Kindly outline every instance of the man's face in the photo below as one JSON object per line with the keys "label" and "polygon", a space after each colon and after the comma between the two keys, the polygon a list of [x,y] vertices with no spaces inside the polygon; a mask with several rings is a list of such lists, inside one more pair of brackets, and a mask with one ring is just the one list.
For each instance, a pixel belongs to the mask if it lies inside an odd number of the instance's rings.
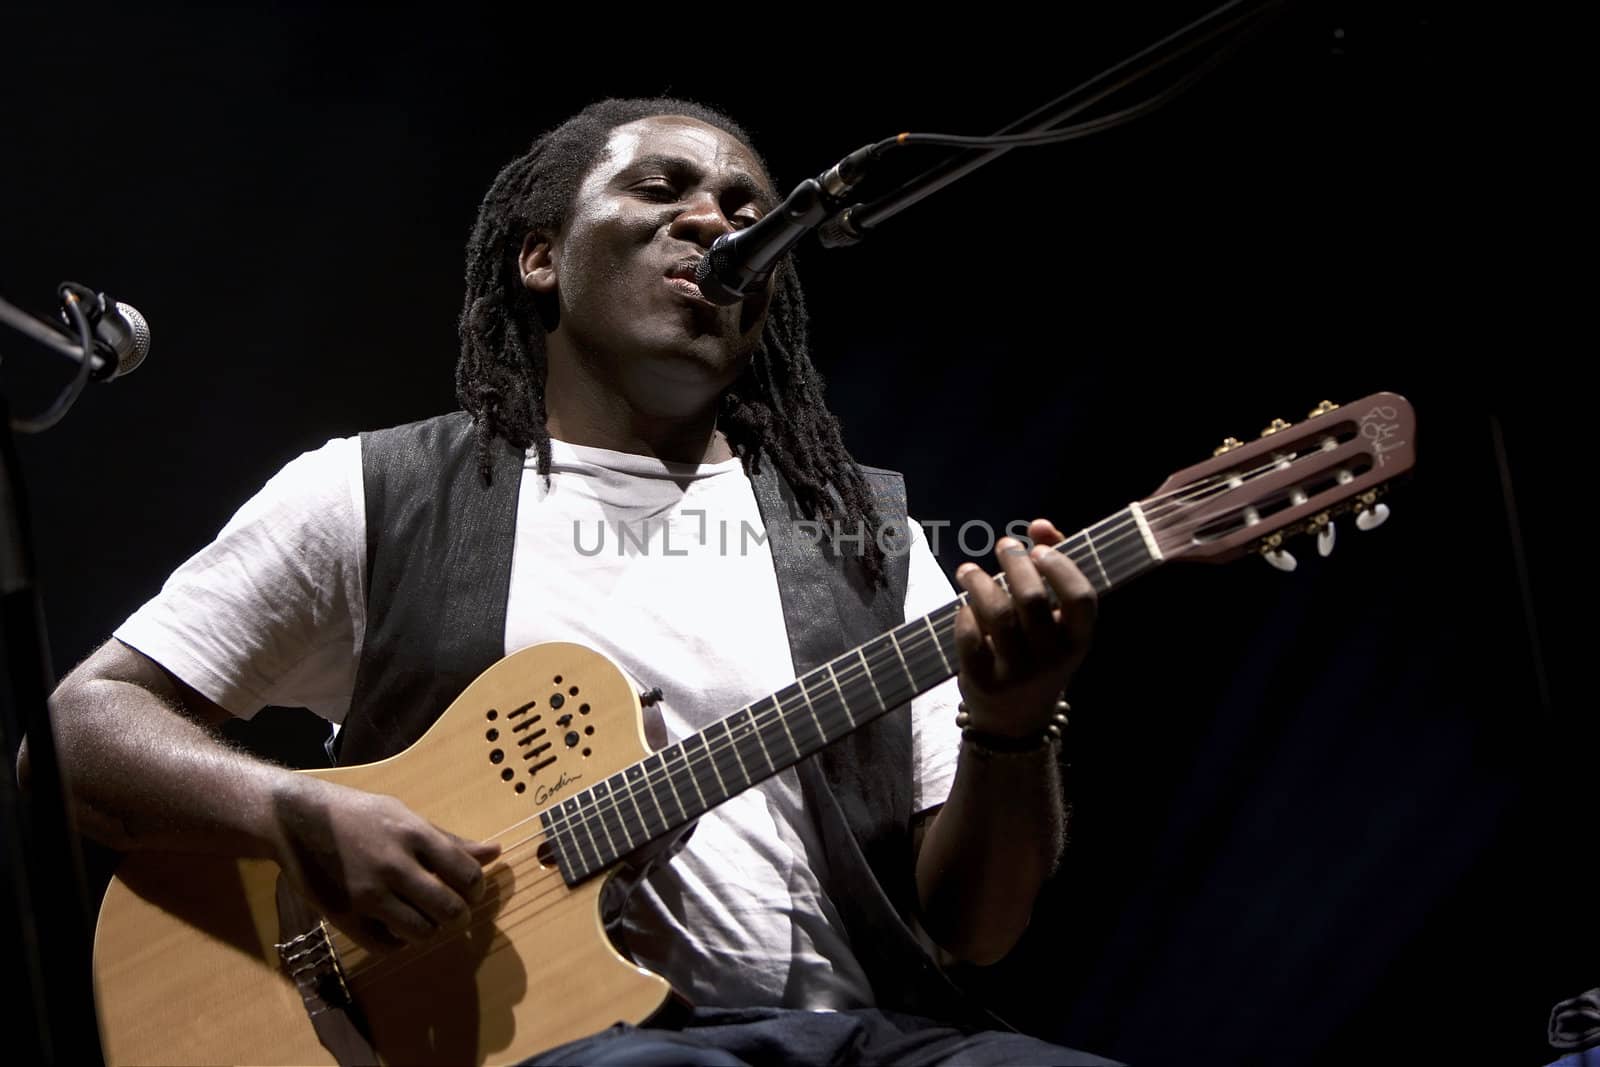
{"label": "man's face", "polygon": [[738,378],[760,337],[771,296],[771,285],[734,306],[721,307],[706,301],[692,281],[695,264],[718,236],[753,223],[776,201],[759,165],[745,145],[719,129],[683,116],[662,116],[630,122],[611,131],[605,152],[581,181],[566,222],[541,261],[536,234],[524,245],[523,270],[539,266],[527,280],[530,288],[558,294],[561,320],[551,338],[551,355],[583,359],[637,401],[659,400],[666,407],[714,395]]}

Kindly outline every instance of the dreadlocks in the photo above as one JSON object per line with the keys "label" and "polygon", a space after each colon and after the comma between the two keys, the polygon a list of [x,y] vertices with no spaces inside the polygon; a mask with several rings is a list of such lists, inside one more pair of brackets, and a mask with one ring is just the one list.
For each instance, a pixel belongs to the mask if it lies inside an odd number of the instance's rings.
{"label": "dreadlocks", "polygon": [[[612,128],[654,115],[686,116],[714,126],[749,146],[750,137],[728,117],[699,104],[670,98],[606,100],[593,104],[536,140],[528,151],[501,169],[483,201],[467,249],[465,300],[459,326],[461,349],[456,375],[458,400],[474,418],[480,471],[490,479],[492,441],[496,436],[521,449],[535,448],[538,473],[549,476],[551,457],[545,400],[547,308],[521,284],[517,261],[525,236],[534,230],[559,231],[584,174],[599,160]],[[821,382],[808,356],[805,304],[796,273],[787,259],[780,268],[764,331],[746,372],[722,397],[718,425],[749,473],[764,454],[774,461],[807,515],[830,529],[867,530],[861,564],[872,585],[884,582],[884,557],[875,535],[880,520],[861,470],[844,447],[836,417],[825,407]]]}

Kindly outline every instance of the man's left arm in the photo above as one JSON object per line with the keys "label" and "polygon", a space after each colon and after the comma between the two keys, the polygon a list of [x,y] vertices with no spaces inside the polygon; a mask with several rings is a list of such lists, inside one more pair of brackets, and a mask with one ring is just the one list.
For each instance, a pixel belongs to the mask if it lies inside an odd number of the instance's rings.
{"label": "man's left arm", "polygon": [[1056,745],[1045,739],[1060,693],[1087,650],[1096,608],[1094,589],[1066,556],[1049,548],[1064,539],[1052,524],[1036,519],[1028,531],[1036,547],[1030,552],[1010,537],[1000,541],[996,551],[1010,592],[974,564],[962,565],[956,578],[969,597],[955,621],[961,692],[969,723],[949,798],[926,825],[915,861],[923,926],[937,943],[960,959],[985,965],[999,960],[1016,944],[1028,923],[1038,891],[1058,861],[1064,837],[1065,820]]}

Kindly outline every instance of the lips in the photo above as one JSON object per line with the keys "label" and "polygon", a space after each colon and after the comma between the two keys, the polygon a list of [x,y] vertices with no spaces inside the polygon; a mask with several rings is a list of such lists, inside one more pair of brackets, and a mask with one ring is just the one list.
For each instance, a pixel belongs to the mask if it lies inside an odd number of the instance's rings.
{"label": "lips", "polygon": [[675,263],[666,273],[666,277],[687,280],[692,282],[696,281],[696,273],[701,260],[701,256],[686,256]]}
{"label": "lips", "polygon": [[710,305],[704,296],[696,280],[696,272],[702,257],[696,256],[688,256],[674,263],[665,275],[667,285],[681,294]]}

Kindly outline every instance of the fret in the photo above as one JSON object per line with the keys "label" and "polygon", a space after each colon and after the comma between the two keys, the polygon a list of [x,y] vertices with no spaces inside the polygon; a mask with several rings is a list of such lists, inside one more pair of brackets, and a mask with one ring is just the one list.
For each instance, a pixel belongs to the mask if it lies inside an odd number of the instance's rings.
{"label": "fret", "polygon": [[[583,809],[576,798],[570,798],[562,804],[562,811],[567,817],[568,824],[577,827],[588,840],[594,860],[592,869],[597,869],[605,864],[601,860],[602,852],[584,815]],[[582,842],[574,834],[575,842],[580,848],[580,856],[587,866],[589,860],[581,854]]]}
{"label": "fret", "polygon": [[[645,813],[638,808],[638,800],[634,796],[634,786],[627,784],[627,774],[619,772],[605,780],[606,789],[611,791],[610,805],[616,812],[616,820],[622,828],[622,837],[627,837],[627,849],[631,851],[654,837],[645,821]],[[626,797],[634,811],[634,821],[630,822],[627,816],[627,808],[622,807],[622,797]]]}
{"label": "fret", "polygon": [[554,827],[550,811],[546,810],[539,813],[539,818],[542,828],[545,832],[545,840],[550,843],[557,856],[558,866],[569,881],[574,872],[572,863],[568,855],[566,845],[566,835],[560,830]]}
{"label": "fret", "polygon": [[778,711],[778,721],[783,728],[797,759],[801,758],[804,754],[796,741],[789,724],[790,711],[782,702],[782,693],[786,692],[791,689],[798,689],[803,698],[804,694],[803,685],[798,681],[780,692],[777,703]]}
{"label": "fret", "polygon": [[928,630],[933,636],[931,641],[917,633],[915,639],[897,645],[911,673],[913,695],[924,691],[955,673],[949,667],[936,632],[932,628],[930,620]]}
{"label": "fret", "polygon": [[856,649],[856,654],[862,664],[863,674],[871,686],[875,700],[881,709],[888,707],[879,691],[873,675],[873,671],[865,656],[865,646],[861,646]]}
{"label": "fret", "polygon": [[892,645],[914,694],[917,690],[917,681],[906,661],[904,653],[894,631],[890,631],[887,636]]}
{"label": "fret", "polygon": [[[705,735],[697,733],[684,739],[681,746],[687,763],[694,772],[692,778],[699,779],[699,769],[695,767],[696,761],[708,765],[719,786],[718,803],[732,795],[711,753]],[[699,743],[699,751],[695,752],[690,749],[694,741]]]}
{"label": "fret", "polygon": [[757,716],[753,705],[746,709],[750,717],[752,731],[759,744],[770,769],[776,772],[777,766],[767,746],[762,728],[756,721]]}
{"label": "fret", "polygon": [[[741,791],[751,783],[752,778],[744,772],[743,762],[732,744],[726,725],[726,720],[721,720],[699,732],[705,743],[708,756],[719,773],[719,780],[731,783],[726,796],[731,796]],[[722,737],[714,741],[711,731],[722,725]]]}
{"label": "fret", "polygon": [[614,792],[619,788],[625,790],[636,816],[639,829],[639,835],[633,835],[643,840],[647,840],[656,836],[657,831],[651,831],[648,818],[644,815],[644,810],[639,803],[634,781],[627,775],[627,768],[611,777],[619,784],[614,788]]}
{"label": "fret", "polygon": [[627,838],[619,819],[616,819],[616,834],[613,836],[612,827],[608,824],[606,816],[611,814],[615,819],[615,805],[609,802],[609,791],[603,781],[597,784],[586,792],[596,801],[591,806],[589,818],[598,823],[606,838],[611,851],[610,859],[614,860],[625,853],[627,849],[618,847],[617,842],[619,838],[626,843]]}
{"label": "fret", "polygon": [[932,638],[934,647],[938,654],[947,676],[956,672],[950,665],[941,645],[941,639],[932,622],[931,616],[924,616],[922,621],[925,623]]}
{"label": "fret", "polygon": [[[916,693],[916,688],[910,681],[909,669],[895,644],[886,635],[875,643],[877,647],[872,655],[874,682],[880,693],[880,702],[884,709],[900,706],[910,700]],[[898,663],[900,670],[893,669]]]}
{"label": "fret", "polygon": [[[711,807],[701,789],[697,776],[689,763],[688,754],[680,744],[672,746],[665,750],[668,754],[675,752],[677,756],[682,762],[681,767],[672,769],[669,774],[676,774],[680,769],[694,788],[700,802],[699,812],[707,811]],[[684,808],[686,817],[692,817],[687,808]]]}
{"label": "fret", "polygon": [[[819,737],[827,737],[827,733],[822,733],[822,725],[816,717],[816,710],[811,705],[811,697],[805,694],[805,678],[795,678],[795,684],[789,688],[795,689],[811,714],[811,721],[816,724],[816,731]],[[789,709],[780,703],[778,719],[789,739],[789,744],[794,746],[795,758],[803,757],[805,751],[795,739],[795,730],[789,728]]]}
{"label": "fret", "polygon": [[849,725],[850,729],[854,730],[858,724],[851,709],[849,701],[846,697],[831,663],[825,665]]}
{"label": "fret", "polygon": [[849,707],[863,709],[860,717],[852,715],[852,727],[871,719],[880,711],[884,709],[869,671],[857,668],[852,661],[840,674],[835,674],[836,683],[840,690],[840,699]]}
{"label": "fret", "polygon": [[[827,726],[822,725],[822,717],[816,713],[816,704],[811,703],[811,694],[805,686],[805,679],[811,675],[802,675],[798,680],[800,684],[800,695],[805,703],[806,710],[811,713],[811,719],[816,727],[819,744],[805,749],[800,749],[800,745],[795,745],[796,752],[813,752],[833,739],[827,731]],[[794,733],[788,735],[794,738]],[[812,675],[817,672],[813,670]]]}
{"label": "fret", "polygon": [[[732,751],[739,768],[740,774],[747,786],[754,780],[750,774],[735,742],[729,720],[725,719],[720,722],[722,729],[724,740],[719,743]],[[715,724],[707,729],[708,731],[720,724]]]}
{"label": "fret", "polygon": [[[754,719],[758,721],[758,730],[762,738],[763,746],[769,752],[769,761],[775,767],[781,765],[785,766],[802,757],[800,753],[794,746],[785,721],[785,713],[779,700],[783,690],[751,706]],[[794,754],[792,758],[783,754],[780,747],[778,760],[771,759],[772,746],[768,742],[776,743],[785,738],[789,740],[790,749]],[[764,703],[771,710],[760,710]]]}
{"label": "fret", "polygon": [[635,807],[638,808],[637,794],[641,789],[650,800],[659,819],[660,825],[658,829],[651,829],[648,820],[640,809],[641,823],[653,839],[670,829],[670,822],[661,806],[651,782],[646,777],[646,772],[642,763],[636,763],[624,770],[629,784],[630,793],[634,798]]}
{"label": "fret", "polygon": [[1083,539],[1088,548],[1094,562],[1100,572],[1102,583],[1100,588],[1105,589],[1111,586],[1111,581],[1088,529],[1084,529],[1077,535]]}
{"label": "fret", "polygon": [[[663,813],[664,824],[669,828],[682,822],[686,822],[690,817],[673,780],[659,751],[641,763],[647,780],[650,784],[652,796]],[[675,817],[669,816],[661,804],[661,792],[657,783],[664,780],[679,814]],[[653,762],[657,765],[653,768],[649,765]]]}
{"label": "fret", "polygon": [[[650,838],[645,821],[623,772],[617,772],[603,781],[609,793],[608,805],[614,812],[617,824],[621,829],[621,838],[625,840],[625,847],[631,850]],[[637,823],[631,825],[627,820],[622,800],[625,794],[636,813]]]}
{"label": "fret", "polygon": [[1098,529],[1102,538],[1114,533],[1112,543],[1116,548],[1101,554],[1105,584],[1097,590],[1104,592],[1142,573],[1163,561],[1159,547],[1138,504],[1136,503],[1084,531],[1086,537],[1093,536],[1090,531]]}
{"label": "fret", "polygon": [[759,730],[755,724],[752,710],[748,706],[728,719],[734,739],[733,743],[737,752],[741,752],[741,761],[745,755],[749,757],[749,763],[754,763],[759,767],[757,756],[766,764],[766,771],[749,777],[751,781],[777,770],[771,759]]}
{"label": "fret", "polygon": [[[810,717],[810,722],[798,714],[791,717],[790,723],[800,752],[807,754],[817,751],[827,743],[829,736],[808,689],[806,679],[816,680],[817,670],[797,680],[802,699]],[[828,706],[824,702],[824,711]]]}

